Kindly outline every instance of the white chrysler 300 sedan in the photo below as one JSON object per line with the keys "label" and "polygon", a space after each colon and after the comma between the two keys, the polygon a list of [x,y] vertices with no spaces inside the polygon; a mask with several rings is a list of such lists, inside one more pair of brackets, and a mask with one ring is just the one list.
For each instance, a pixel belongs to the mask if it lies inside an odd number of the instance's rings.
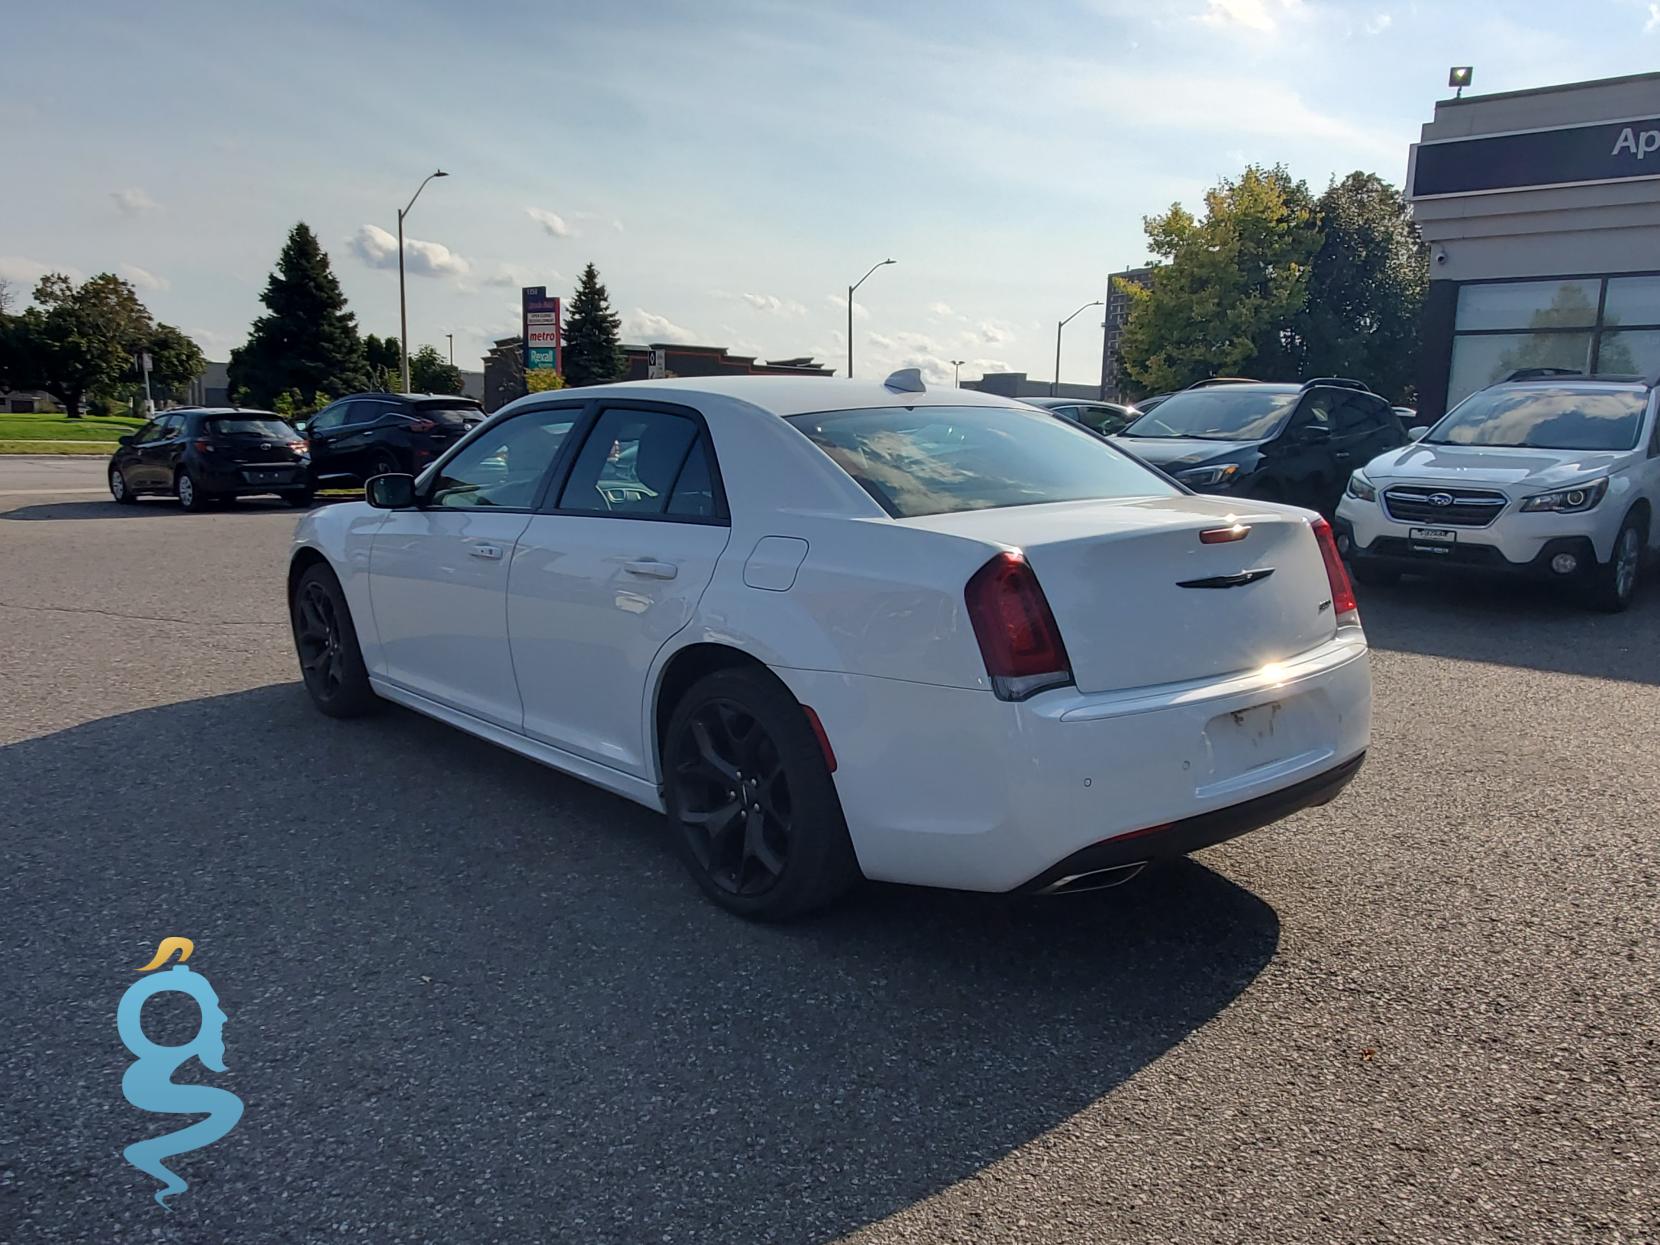
{"label": "white chrysler 300 sedan", "polygon": [[1360,766],[1369,738],[1370,684],[1364,635],[1330,529],[1317,515],[1279,504],[1193,495],[1090,432],[989,394],[926,390],[913,371],[879,383],[760,377],[632,383],[526,396],[475,430],[420,475],[374,478],[366,502],[328,506],[302,519],[287,580],[294,634],[306,685],[321,711],[345,717],[393,700],[667,814],[677,848],[708,895],[743,916],[783,918],[826,904],[859,878],[989,891],[1068,892],[1121,881],[1147,861],[1184,854],[1333,798]]}

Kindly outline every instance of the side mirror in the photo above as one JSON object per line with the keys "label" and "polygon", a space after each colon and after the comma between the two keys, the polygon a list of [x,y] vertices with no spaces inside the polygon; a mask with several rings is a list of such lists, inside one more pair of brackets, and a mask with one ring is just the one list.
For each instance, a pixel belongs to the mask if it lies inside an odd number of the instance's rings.
{"label": "side mirror", "polygon": [[367,482],[365,489],[365,499],[372,507],[391,510],[412,508],[416,505],[415,480],[413,476],[405,474],[387,474],[374,477]]}
{"label": "side mirror", "polygon": [[134,434],[126,434],[118,437],[118,445],[122,447],[127,447],[135,444],[135,438]]}
{"label": "side mirror", "polygon": [[310,423],[309,419],[300,419],[292,421],[292,426],[299,432],[305,433]]}
{"label": "side mirror", "polygon": [[1423,438],[1429,430],[1429,427],[1424,425],[1418,425],[1409,429],[1407,433],[1409,441],[1417,441]]}

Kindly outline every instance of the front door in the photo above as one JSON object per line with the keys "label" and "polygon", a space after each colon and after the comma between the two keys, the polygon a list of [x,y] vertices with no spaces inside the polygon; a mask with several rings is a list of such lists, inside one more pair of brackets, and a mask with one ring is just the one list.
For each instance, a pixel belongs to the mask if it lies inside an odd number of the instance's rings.
{"label": "front door", "polygon": [[148,440],[138,447],[139,475],[142,489],[170,490],[173,486],[175,469],[184,449],[183,432],[185,420],[183,415],[164,415],[153,424]]}
{"label": "front door", "polygon": [[580,412],[580,406],[524,412],[469,442],[439,467],[418,507],[390,513],[373,538],[370,566],[371,601],[380,642],[379,664],[373,673],[445,705],[493,723],[520,730],[523,716],[508,643],[506,590],[515,547],[540,499],[562,444]]}
{"label": "front door", "polygon": [[342,400],[329,405],[308,421],[305,430],[309,445],[313,477],[323,477],[340,473],[345,469],[338,465],[340,461],[337,446],[350,405],[350,400]]}
{"label": "front door", "polygon": [[694,412],[681,408],[634,403],[603,406],[550,512],[534,515],[518,542],[508,590],[508,625],[529,736],[630,774],[647,777],[651,742],[646,729],[646,676],[663,645],[690,621],[731,533],[707,432]]}

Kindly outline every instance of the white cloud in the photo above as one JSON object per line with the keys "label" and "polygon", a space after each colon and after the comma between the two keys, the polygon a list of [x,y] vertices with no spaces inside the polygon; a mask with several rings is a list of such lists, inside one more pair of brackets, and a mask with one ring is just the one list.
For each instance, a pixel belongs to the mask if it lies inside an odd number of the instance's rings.
{"label": "white cloud", "polygon": [[963,336],[971,343],[977,341],[993,345],[1004,345],[1012,341],[1016,335],[1007,324],[997,321],[985,320],[976,325],[974,331]]}
{"label": "white cloud", "polygon": [[[828,303],[845,313],[847,306],[847,296],[838,294],[832,294],[827,296]],[[870,313],[864,306],[855,299],[854,306],[854,319],[865,319],[869,317]]]}
{"label": "white cloud", "polygon": [[533,272],[522,266],[503,262],[498,265],[495,271],[482,279],[484,285],[497,287],[521,289],[525,287],[540,285],[544,286],[565,281],[560,273],[551,269]]}
{"label": "white cloud", "polygon": [[1201,23],[1218,27],[1237,27],[1270,34],[1277,28],[1280,15],[1293,12],[1301,7],[1301,0],[1208,0],[1207,10],[1197,18]]}
{"label": "white cloud", "polygon": [[35,285],[41,277],[54,272],[62,272],[76,282],[84,280],[84,274],[72,267],[61,265],[50,265],[34,259],[18,256],[0,256],[0,277],[15,286],[14,294],[21,302],[29,299]]}
{"label": "white cloud", "polygon": [[928,309],[931,315],[937,320],[945,321],[952,320],[966,320],[966,317],[957,312],[949,305],[942,301],[930,303]]}
{"label": "white cloud", "polygon": [[1643,28],[1644,35],[1656,33],[1660,28],[1660,4],[1650,3],[1648,7],[1648,17]]}
{"label": "white cloud", "polygon": [[624,321],[625,333],[631,338],[646,344],[657,342],[687,344],[696,342],[698,337],[696,333],[671,321],[665,317],[637,307]]}
{"label": "white cloud", "polygon": [[110,193],[120,212],[125,215],[134,216],[158,208],[158,204],[141,188],[128,188]]}
{"label": "white cloud", "polygon": [[[1377,14],[1363,23],[1363,28],[1366,34],[1373,36],[1383,33],[1392,25],[1392,16],[1386,12]],[[1660,6],[1651,5],[1651,10],[1660,11]]]}
{"label": "white cloud", "polygon": [[118,267],[118,273],[140,291],[161,292],[171,288],[169,281],[139,266],[123,262]]}
{"label": "white cloud", "polygon": [[755,309],[769,314],[795,317],[806,314],[806,307],[797,301],[780,298],[774,295],[745,292],[738,296]]}
{"label": "white cloud", "polygon": [[527,207],[525,211],[528,217],[540,225],[546,233],[555,238],[567,238],[572,236],[574,231],[564,218],[551,210],[535,207]]}
{"label": "white cloud", "polygon": [[[440,243],[416,240],[406,237],[404,241],[405,270],[408,274],[432,277],[447,276],[464,277],[472,270],[469,262]],[[352,252],[370,268],[395,269],[398,261],[397,240],[394,235],[372,224],[364,224],[347,244]]]}

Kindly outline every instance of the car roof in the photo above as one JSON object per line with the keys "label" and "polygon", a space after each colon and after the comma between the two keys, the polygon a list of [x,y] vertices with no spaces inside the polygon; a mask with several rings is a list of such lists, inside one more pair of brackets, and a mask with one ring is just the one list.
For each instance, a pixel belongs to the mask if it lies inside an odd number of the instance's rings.
{"label": "car roof", "polygon": [[[528,396],[535,399],[580,399],[630,396],[642,399],[666,401],[717,398],[739,401],[781,417],[842,410],[935,405],[1001,407],[1019,409],[1027,405],[1018,400],[944,385],[918,391],[889,389],[883,382],[814,377],[735,376],[634,381],[564,390],[549,391]],[[528,401],[521,397],[513,405]]]}
{"label": "car roof", "polygon": [[1231,382],[1224,384],[1179,390],[1157,396],[1169,399],[1190,394],[1231,394],[1247,392],[1297,393],[1305,386],[1301,384],[1288,382]]}
{"label": "car roof", "polygon": [[1528,389],[1569,389],[1587,387],[1603,388],[1612,387],[1635,390],[1646,390],[1649,386],[1642,377],[1628,374],[1621,375],[1604,374],[1600,375],[1574,375],[1550,377],[1536,377],[1518,380],[1496,382],[1487,388]]}
{"label": "car roof", "polygon": [[176,407],[165,411],[157,411],[155,418],[171,415],[220,416],[227,415],[235,416],[285,418],[272,411],[259,408],[219,407]]}
{"label": "car roof", "polygon": [[341,396],[340,400],[367,398],[392,399],[411,401],[456,401],[479,406],[478,400],[467,395],[380,391],[364,391]]}

